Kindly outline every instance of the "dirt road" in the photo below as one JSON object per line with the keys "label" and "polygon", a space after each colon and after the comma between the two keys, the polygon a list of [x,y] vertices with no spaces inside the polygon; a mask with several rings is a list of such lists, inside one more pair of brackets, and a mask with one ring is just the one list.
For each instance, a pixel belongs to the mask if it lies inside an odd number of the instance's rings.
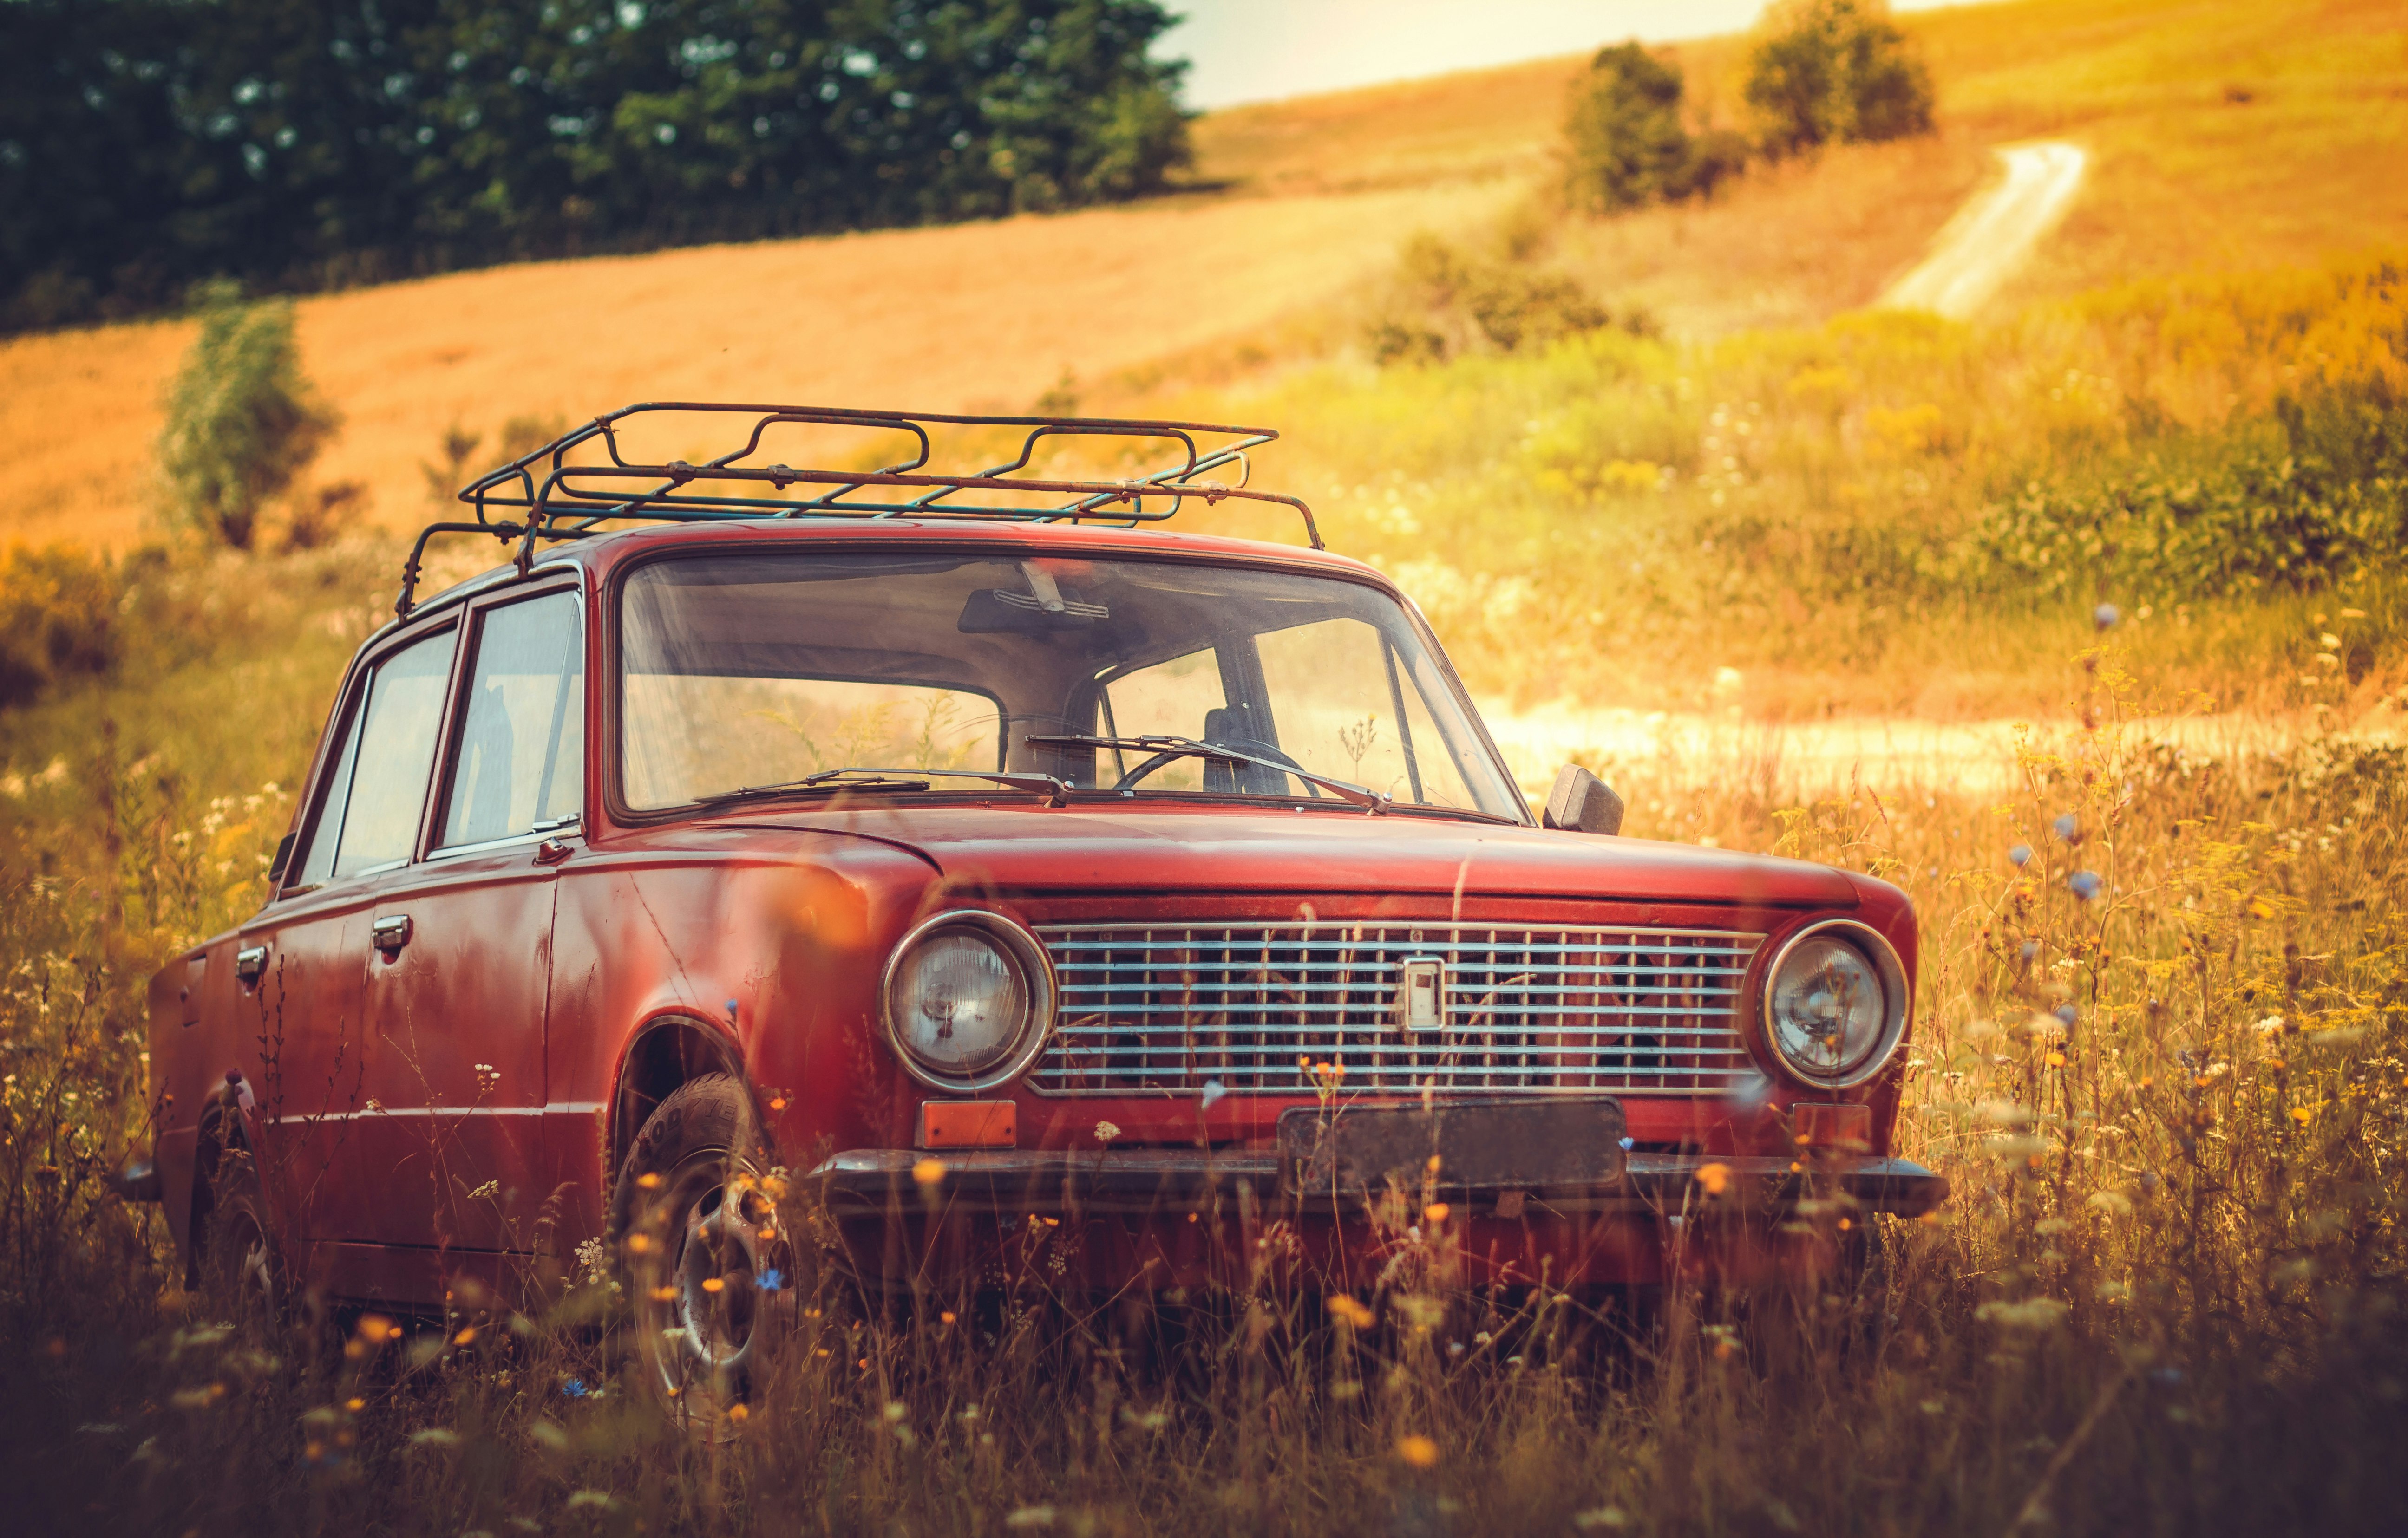
{"label": "dirt road", "polygon": [[2088,157],[2084,150],[2068,142],[2046,142],[2004,148],[1998,152],[2006,168],[2003,181],[1971,200],[1940,233],[1925,261],[1892,286],[1878,303],[1885,307],[1923,309],[1958,320],[1970,318],[2018,271],[2039,243],[2068,211],[2084,178]]}

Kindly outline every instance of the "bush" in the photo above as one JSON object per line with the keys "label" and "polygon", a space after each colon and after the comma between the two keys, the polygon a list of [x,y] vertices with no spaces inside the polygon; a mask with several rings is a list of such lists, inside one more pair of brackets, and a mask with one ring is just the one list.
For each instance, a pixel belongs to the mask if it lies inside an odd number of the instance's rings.
{"label": "bush", "polygon": [[[1608,325],[1614,317],[1573,278],[1511,260],[1482,260],[1426,232],[1410,240],[1401,252],[1391,303],[1367,328],[1369,348],[1379,363],[1434,363],[1469,351],[1512,351],[1537,347]],[[1641,330],[1653,324],[1635,313],[1625,320],[1626,329]]]}
{"label": "bush", "polygon": [[264,506],[284,491],[319,451],[338,423],[337,412],[320,401],[300,370],[290,301],[246,306],[221,290],[205,307],[202,329],[169,392],[159,452],[173,523],[238,550],[251,548]]}
{"label": "bush", "polygon": [[1886,140],[1931,131],[1933,93],[1928,67],[1891,21],[1883,0],[1790,0],[1769,12],[1764,34],[1752,55],[1744,96],[1758,117],[1760,142],[1768,154],[1782,155],[1833,143]]}
{"label": "bush", "polygon": [[1712,192],[1715,184],[1742,168],[1746,148],[1738,135],[1720,129],[1694,137],[1681,121],[1684,84],[1678,67],[1654,57],[1635,41],[1599,50],[1588,74],[1572,86],[1565,130],[1568,150],[1567,200],[1575,209],[1600,214]]}
{"label": "bush", "polygon": [[65,546],[10,551],[0,567],[0,708],[27,703],[64,677],[105,674],[118,658],[119,637],[114,621],[119,594],[116,576],[105,559]]}

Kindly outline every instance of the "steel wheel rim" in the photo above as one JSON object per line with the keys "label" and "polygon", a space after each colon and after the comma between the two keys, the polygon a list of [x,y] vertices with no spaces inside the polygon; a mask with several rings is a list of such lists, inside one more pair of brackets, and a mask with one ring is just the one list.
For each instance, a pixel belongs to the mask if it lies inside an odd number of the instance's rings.
{"label": "steel wheel rim", "polygon": [[752,1171],[723,1152],[692,1156],[669,1176],[664,1195],[650,1212],[666,1250],[638,1303],[660,1385],[675,1400],[682,1401],[688,1390],[701,1384],[732,1400],[740,1398],[762,1346],[767,1304],[757,1279],[770,1264],[758,1231],[773,1219],[767,1201],[748,1178]]}

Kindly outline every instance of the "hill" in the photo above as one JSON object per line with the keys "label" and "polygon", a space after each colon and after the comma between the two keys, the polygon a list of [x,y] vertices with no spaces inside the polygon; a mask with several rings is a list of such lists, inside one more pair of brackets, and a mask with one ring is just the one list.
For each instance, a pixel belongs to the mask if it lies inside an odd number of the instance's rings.
{"label": "hill", "polygon": [[[1572,57],[1229,110],[1197,124],[1198,190],[1150,205],[1056,217],[499,268],[311,299],[301,304],[304,359],[349,423],[319,474],[367,483],[376,520],[397,526],[427,506],[420,466],[452,423],[487,434],[512,416],[578,416],[638,398],[705,395],[896,404],[928,409],[1025,406],[1069,371],[1087,386],[1163,360],[1255,363],[1316,338],[1310,318],[1362,282],[1413,229],[1478,230],[1546,176]],[[2299,264],[2408,237],[2408,181],[2397,176],[2397,145],[2408,141],[2408,44],[2394,0],[2317,0],[2277,6],[2222,0],[2021,0],[1901,17],[1928,52],[1940,90],[1941,132],[1925,141],[1850,149],[1753,173],[1715,201],[1556,229],[1556,260],[1616,303],[1644,305],[1684,336],[1818,320],[1871,300],[1992,171],[1995,144],[2042,135],[2075,137],[2094,151],[2090,188],[2002,306],[2154,273]],[[151,321],[0,343],[0,434],[18,448],[18,482],[4,537],[127,546],[139,538],[157,401],[192,327]],[[1721,37],[1676,50],[1706,110],[1736,121],[1741,39]]]}

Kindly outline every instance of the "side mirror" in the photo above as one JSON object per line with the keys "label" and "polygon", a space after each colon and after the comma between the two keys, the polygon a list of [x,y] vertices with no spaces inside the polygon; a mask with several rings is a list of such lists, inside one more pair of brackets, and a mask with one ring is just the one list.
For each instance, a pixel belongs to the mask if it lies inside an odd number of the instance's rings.
{"label": "side mirror", "polygon": [[1560,771],[1549,793],[1541,820],[1545,828],[1611,835],[1618,833],[1626,811],[1623,799],[1588,769],[1570,764]]}

